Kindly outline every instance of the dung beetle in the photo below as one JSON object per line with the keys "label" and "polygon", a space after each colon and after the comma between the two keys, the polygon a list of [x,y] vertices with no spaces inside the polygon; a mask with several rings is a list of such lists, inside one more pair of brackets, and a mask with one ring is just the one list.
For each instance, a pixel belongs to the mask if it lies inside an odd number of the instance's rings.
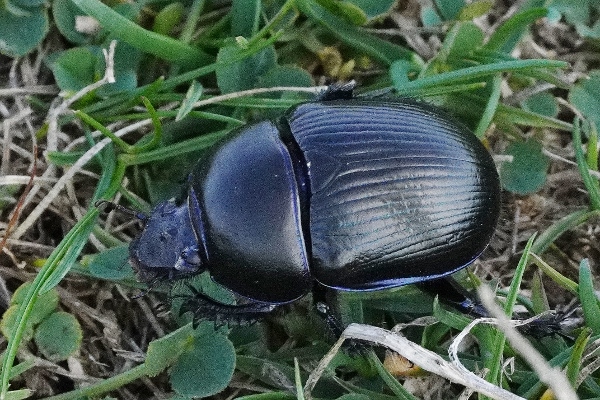
{"label": "dung beetle", "polygon": [[198,292],[183,306],[205,319],[220,315],[252,315],[269,312],[279,305],[293,302],[310,292],[314,284],[338,290],[369,291],[435,280],[449,275],[472,263],[488,245],[496,226],[500,209],[499,178],[492,158],[480,141],[464,126],[433,106],[410,99],[369,98],[352,97],[351,89],[335,88],[326,92],[320,99],[291,107],[279,119],[261,122],[235,130],[211,149],[189,174],[186,198],[159,203],[145,219],[143,231],[130,245],[130,260],[140,280],[150,284],[187,278],[207,271],[214,281],[245,300],[239,305],[222,304]]}

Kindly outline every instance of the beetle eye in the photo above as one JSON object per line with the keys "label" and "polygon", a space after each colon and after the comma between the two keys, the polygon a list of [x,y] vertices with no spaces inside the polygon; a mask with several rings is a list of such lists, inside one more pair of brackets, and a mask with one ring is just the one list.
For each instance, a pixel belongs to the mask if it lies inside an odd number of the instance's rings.
{"label": "beetle eye", "polygon": [[173,269],[186,273],[193,273],[197,272],[200,268],[202,262],[200,256],[196,247],[186,247],[181,253],[176,262]]}

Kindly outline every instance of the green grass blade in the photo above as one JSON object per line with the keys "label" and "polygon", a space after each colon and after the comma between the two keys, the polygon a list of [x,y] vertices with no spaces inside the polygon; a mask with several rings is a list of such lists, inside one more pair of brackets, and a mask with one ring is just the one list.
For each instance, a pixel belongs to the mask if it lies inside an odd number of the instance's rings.
{"label": "green grass blade", "polygon": [[154,161],[178,157],[183,154],[208,148],[230,132],[229,130],[222,130],[190,139],[168,146],[154,150],[139,154],[121,154],[119,158],[126,166],[145,164]]}
{"label": "green grass blade", "polygon": [[597,335],[600,333],[600,308],[593,284],[593,279],[590,268],[589,261],[585,259],[581,261],[579,269],[579,284],[578,291],[587,327],[591,328],[594,334]]}
{"label": "green grass blade", "polygon": [[[573,138],[573,145],[575,152],[576,161],[585,186],[589,194],[591,206],[594,210],[600,210],[600,188],[597,179],[591,177],[588,167],[588,161],[583,151],[583,147],[581,133],[582,124],[580,119],[576,116],[573,126],[572,134]],[[586,124],[589,129],[590,124]]]}
{"label": "green grass blade", "polygon": [[499,73],[523,71],[542,68],[546,69],[563,68],[568,68],[568,63],[560,61],[544,60],[516,60],[514,61],[506,61],[464,68],[459,70],[452,71],[430,76],[420,78],[410,82],[401,87],[397,88],[399,94],[403,94],[405,90],[443,85],[454,84],[468,80],[472,80],[487,77]]}
{"label": "green grass blade", "polygon": [[529,30],[532,23],[541,18],[545,17],[549,11],[545,8],[534,8],[517,13],[503,23],[490,37],[484,48],[493,51],[497,51],[510,54],[518,42],[523,33]]}
{"label": "green grass blade", "polygon": [[[535,239],[535,233],[528,241],[516,269],[505,301],[504,310],[507,316],[512,316],[514,305],[515,305],[522,280],[528,261],[532,245]],[[504,334],[499,331],[497,331],[493,347],[490,349],[493,353],[488,365],[485,367],[489,368],[488,381],[494,384],[499,385],[501,377],[503,355],[506,341]]]}
{"label": "green grass blade", "polygon": [[91,230],[99,213],[97,209],[93,208],[85,215],[65,237],[58,246],[52,253],[34,280],[29,291],[20,306],[17,318],[16,327],[11,338],[9,339],[2,365],[1,378],[0,398],[4,398],[8,390],[11,371],[29,316],[37,300],[43,289],[48,290],[52,284],[58,283],[55,277],[58,271],[58,275],[65,273],[63,270],[68,269],[69,261],[73,262],[79,253],[78,253],[87,241],[87,236],[83,236]]}
{"label": "green grass blade", "polygon": [[393,62],[399,59],[409,60],[413,64],[419,69],[424,65],[423,61],[419,58],[417,54],[408,49],[391,43],[361,31],[355,26],[348,23],[332,14],[313,1],[309,0],[298,0],[296,3],[297,7],[308,17],[325,27],[334,35],[346,43],[351,47],[370,55],[374,58],[389,65]]}
{"label": "green grass blade", "polygon": [[479,139],[483,138],[495,115],[497,110],[501,94],[501,90],[502,78],[500,73],[493,78],[491,92],[489,96],[488,100],[486,104],[485,110],[479,121],[474,133]]}
{"label": "green grass blade", "polygon": [[187,67],[196,67],[208,64],[213,61],[213,57],[196,48],[175,39],[147,30],[136,24],[101,2],[97,0],[71,0],[84,12],[98,20],[102,27],[118,38],[143,51],[156,56],[162,59]]}
{"label": "green grass blade", "polygon": [[567,215],[554,223],[538,236],[532,247],[531,251],[539,256],[544,253],[552,243],[565,232],[578,226],[592,218],[600,215],[600,210],[593,210],[591,211],[586,209],[584,210],[579,210]]}

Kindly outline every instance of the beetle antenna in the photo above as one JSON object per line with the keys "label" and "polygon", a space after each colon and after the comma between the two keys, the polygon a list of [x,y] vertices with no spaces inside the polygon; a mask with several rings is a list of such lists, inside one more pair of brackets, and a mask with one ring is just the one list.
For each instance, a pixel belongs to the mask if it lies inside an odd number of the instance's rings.
{"label": "beetle antenna", "polygon": [[144,222],[147,221],[148,217],[146,214],[137,211],[113,202],[105,200],[97,200],[94,205],[97,208],[102,208],[104,212],[108,213],[109,212],[116,210],[132,216]]}

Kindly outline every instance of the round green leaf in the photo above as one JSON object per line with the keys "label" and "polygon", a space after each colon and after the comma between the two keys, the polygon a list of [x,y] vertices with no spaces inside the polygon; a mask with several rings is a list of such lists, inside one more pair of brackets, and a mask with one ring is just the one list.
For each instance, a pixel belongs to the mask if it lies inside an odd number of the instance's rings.
{"label": "round green leaf", "polygon": [[262,87],[290,86],[301,87],[309,87],[313,85],[313,80],[311,75],[306,70],[293,66],[276,66],[264,74],[259,81],[259,86]]}
{"label": "round green leaf", "polygon": [[76,318],[72,315],[68,313],[60,311],[52,314],[41,323],[37,328],[35,332],[34,339],[41,353],[48,359],[54,361],[60,361],[65,360],[79,350],[82,339],[82,330]]}
{"label": "round green leaf", "polygon": [[592,70],[589,75],[589,79],[583,79],[576,84],[571,90],[569,94],[569,101],[579,109],[585,116],[593,121],[598,129],[600,129],[600,113],[598,113],[598,109],[600,109],[600,70]]}
{"label": "round green leaf", "polygon": [[505,154],[513,156],[512,162],[506,162],[502,164],[500,171],[501,182],[505,189],[518,194],[527,194],[535,192],[543,186],[546,180],[547,171],[549,164],[549,160],[542,152],[542,146],[538,141],[531,140],[526,142],[515,142],[508,146]]}
{"label": "round green leaf", "polygon": [[[264,49],[250,57],[238,62],[221,66],[216,70],[217,84],[223,93],[229,93],[254,88],[260,77],[272,68],[276,66],[276,53],[272,46]],[[235,44],[221,48],[217,56],[217,62],[222,63],[237,56],[245,50]]]}
{"label": "round green leaf", "polygon": [[447,52],[447,59],[451,60],[453,59],[457,60],[469,57],[475,49],[479,48],[483,44],[484,34],[480,28],[471,21],[459,23],[457,22],[444,42],[444,48]]}
{"label": "round green leaf", "polygon": [[551,117],[555,117],[558,115],[559,109],[557,102],[555,98],[551,93],[546,92],[542,92],[534,95],[525,100],[522,104],[522,107],[526,110],[530,111],[546,116]]}
{"label": "round green leaf", "polygon": [[257,0],[232,0],[231,5],[231,36],[235,37],[240,36],[248,38],[252,37],[257,32],[261,14],[261,2]]}
{"label": "round green leaf", "polygon": [[395,88],[398,90],[402,90],[403,87],[410,82],[409,76],[411,72],[414,72],[414,65],[409,61],[400,59],[393,62],[390,67],[389,72],[391,78]]}
{"label": "round green leaf", "polygon": [[171,370],[170,380],[173,388],[178,394],[193,397],[205,397],[213,395],[225,389],[230,381],[235,367],[235,350],[232,344],[226,336],[215,331],[212,323],[206,323],[199,326],[193,343],[189,350],[182,354]]}
{"label": "round green leaf", "polygon": [[129,256],[128,245],[123,245],[108,249],[94,256],[92,260],[88,265],[90,273],[99,278],[109,280],[114,280],[135,279],[133,270],[127,261]]}
{"label": "round green leaf", "polygon": [[160,338],[153,341],[149,344],[145,364],[148,376],[155,376],[173,364],[188,347],[190,343],[194,338],[194,332],[190,323]]}
{"label": "round green leaf", "polygon": [[[140,51],[131,45],[125,42],[119,42],[115,48],[114,63],[115,82],[100,87],[97,92],[101,96],[107,96],[122,92],[130,91],[136,88],[138,79],[137,73],[142,55]],[[95,76],[102,76],[106,68],[104,56],[98,54],[96,58]],[[109,47],[107,42],[105,47]]]}
{"label": "round green leaf", "polygon": [[72,92],[76,92],[84,87],[93,83],[95,79],[95,73],[96,57],[91,48],[77,47],[62,52],[50,59],[50,67],[54,75],[56,81],[61,90]]}
{"label": "round green leaf", "polygon": [[421,7],[421,19],[424,27],[431,27],[436,26],[442,23],[442,19],[433,7]]}
{"label": "round green leaf", "polygon": [[454,20],[458,15],[462,9],[465,5],[465,0],[435,0],[436,5],[442,16],[446,20]]}
{"label": "round green leaf", "polygon": [[[13,335],[20,306],[17,304],[10,306],[4,313],[0,322],[0,330],[2,334],[6,339],[10,339]],[[33,325],[30,320],[28,320],[21,340],[24,344],[24,342],[28,342],[31,338],[33,334]]]}
{"label": "round green leaf", "polygon": [[[38,324],[58,307],[59,299],[58,292],[55,290],[51,290],[39,296],[31,313],[29,318],[29,322],[34,325]],[[31,286],[32,282],[26,282],[16,290],[11,300],[11,304],[20,305],[24,300]]]}
{"label": "round green leaf", "polygon": [[13,57],[22,56],[35,49],[45,36],[48,30],[48,20],[46,12],[43,7],[39,7],[31,9],[27,8],[24,13],[11,13],[7,7],[0,6],[0,53]]}
{"label": "round green leaf", "polygon": [[77,17],[86,15],[70,0],[54,0],[52,8],[53,17],[57,27],[61,34],[71,42],[77,44],[85,44],[89,42],[92,37],[77,31],[75,27]]}
{"label": "round green leaf", "polygon": [[[33,328],[49,315],[56,310],[59,300],[57,290],[50,290],[39,297],[29,315],[25,332],[22,341],[25,342],[30,340],[33,334]],[[0,323],[0,329],[3,335],[8,338],[12,336],[21,304],[25,299],[32,283],[27,281],[16,290],[11,299],[11,305],[4,314]]]}

